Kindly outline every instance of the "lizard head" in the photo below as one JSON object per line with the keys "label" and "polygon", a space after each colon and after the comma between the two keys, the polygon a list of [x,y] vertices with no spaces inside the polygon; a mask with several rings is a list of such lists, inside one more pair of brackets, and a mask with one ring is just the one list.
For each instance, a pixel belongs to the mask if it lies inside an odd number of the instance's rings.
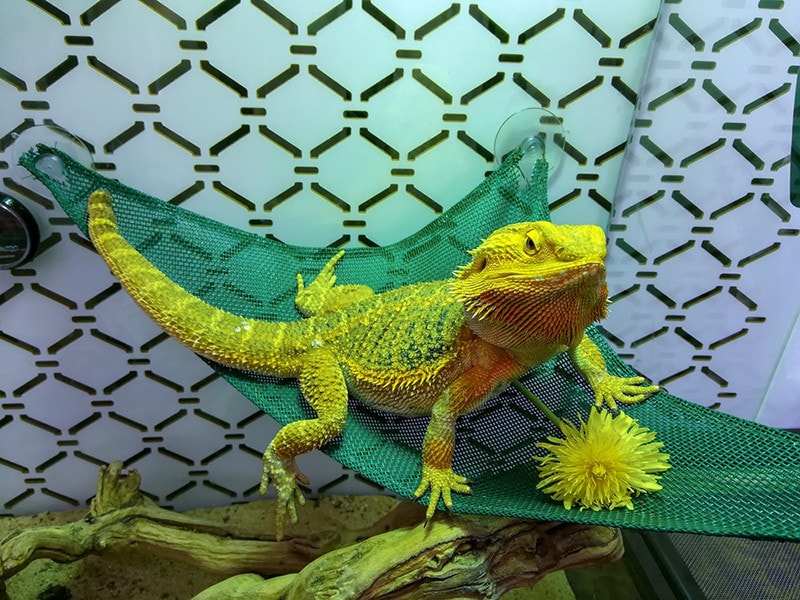
{"label": "lizard head", "polygon": [[515,224],[496,230],[477,248],[471,252],[472,262],[457,270],[452,285],[452,291],[464,305],[470,326],[482,337],[492,336],[502,338],[489,341],[509,348],[531,342],[560,343],[570,347],[577,342],[587,326],[605,316],[608,292],[605,280],[606,239],[602,229],[593,225],[558,225],[541,221]]}

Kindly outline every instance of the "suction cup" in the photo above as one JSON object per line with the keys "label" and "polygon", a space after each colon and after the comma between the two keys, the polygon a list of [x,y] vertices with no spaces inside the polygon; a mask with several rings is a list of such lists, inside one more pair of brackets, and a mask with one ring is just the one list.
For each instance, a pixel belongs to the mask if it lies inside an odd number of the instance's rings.
{"label": "suction cup", "polygon": [[[23,171],[22,180],[31,177],[18,163],[20,156],[30,149],[41,144],[57,149],[67,154],[85,166],[91,168],[93,163],[91,154],[88,148],[79,138],[60,126],[53,124],[33,125],[16,135],[12,147],[12,159],[16,169]],[[36,166],[43,172],[62,182],[65,177],[61,159],[54,154],[43,153],[37,160]]]}
{"label": "suction cup", "polygon": [[519,166],[526,180],[532,172],[535,162],[540,158],[544,157],[548,164],[548,172],[551,177],[561,163],[564,155],[563,150],[565,139],[565,134],[561,119],[548,110],[541,108],[528,108],[514,114],[507,118],[499,129],[495,139],[494,148],[495,157],[498,164],[512,151],[517,148],[521,148],[524,154]]}

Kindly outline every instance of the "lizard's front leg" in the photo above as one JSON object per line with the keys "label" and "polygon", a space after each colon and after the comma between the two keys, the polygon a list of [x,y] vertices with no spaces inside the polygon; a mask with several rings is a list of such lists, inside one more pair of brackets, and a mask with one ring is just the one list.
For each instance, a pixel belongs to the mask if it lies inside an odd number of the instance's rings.
{"label": "lizard's front leg", "polygon": [[418,499],[430,488],[430,496],[426,513],[426,523],[433,515],[441,498],[448,509],[452,509],[451,492],[469,494],[471,491],[466,478],[455,473],[452,468],[455,439],[455,424],[458,417],[479,407],[497,391],[525,370],[501,349],[477,341],[467,352],[471,355],[473,366],[461,375],[447,388],[434,405],[423,443],[421,481],[413,496]]}
{"label": "lizard's front leg", "polygon": [[287,512],[292,523],[298,522],[295,503],[305,504],[305,500],[298,486],[298,482],[308,484],[308,478],[298,470],[295,461],[296,456],[316,449],[342,432],[346,420],[348,395],[343,374],[334,355],[326,349],[319,349],[308,353],[303,359],[303,367],[299,376],[300,388],[305,398],[317,413],[317,418],[293,422],[281,428],[263,455],[263,469],[260,492],[263,496],[271,482],[275,485],[278,494],[276,513],[276,536],[280,540],[283,534],[284,524]]}
{"label": "lizard's front leg", "polygon": [[430,488],[430,497],[426,514],[426,522],[432,517],[440,498],[448,509],[452,508],[451,491],[467,494],[471,493],[467,479],[453,472],[452,466],[455,438],[455,423],[457,416],[450,401],[450,390],[446,390],[433,407],[431,419],[424,438],[422,452],[422,470],[420,483],[414,494],[415,499],[419,498]]}
{"label": "lizard's front leg", "polygon": [[654,385],[641,385],[647,381],[642,377],[626,378],[608,374],[604,358],[598,347],[585,334],[576,347],[569,350],[569,354],[573,363],[588,381],[595,395],[595,403],[599,408],[605,402],[612,411],[617,409],[617,402],[630,403],[640,402],[653,393],[657,392],[660,388]]}

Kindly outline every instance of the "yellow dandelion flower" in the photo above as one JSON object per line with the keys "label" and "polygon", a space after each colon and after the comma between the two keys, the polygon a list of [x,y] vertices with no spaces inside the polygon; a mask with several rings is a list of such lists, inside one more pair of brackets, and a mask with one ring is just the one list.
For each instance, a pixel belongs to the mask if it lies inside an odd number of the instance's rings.
{"label": "yellow dandelion flower", "polygon": [[668,454],[660,452],[663,443],[654,441],[656,433],[638,424],[634,419],[621,412],[614,416],[606,410],[592,407],[587,423],[582,420],[579,428],[567,422],[561,422],[559,426],[565,438],[548,437],[548,441],[536,445],[550,452],[546,457],[536,457],[541,478],[537,487],[558,501],[563,501],[565,509],[571,509],[573,505],[596,510],[623,506],[633,510],[631,494],[660,490],[659,475],[654,475],[670,468]]}

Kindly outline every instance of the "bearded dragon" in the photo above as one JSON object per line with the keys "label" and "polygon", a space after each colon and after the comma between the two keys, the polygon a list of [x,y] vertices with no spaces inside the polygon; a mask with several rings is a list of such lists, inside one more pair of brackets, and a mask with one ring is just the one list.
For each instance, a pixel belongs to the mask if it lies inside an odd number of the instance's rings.
{"label": "bearded dragon", "polygon": [[608,290],[605,280],[606,241],[603,229],[592,225],[557,225],[544,221],[513,224],[495,231],[471,253],[472,262],[458,269],[450,279],[415,284],[378,294],[365,285],[335,286],[334,268],[344,253],[336,253],[309,286],[298,274],[295,304],[306,319],[288,322],[267,322],[236,315],[210,305],[174,283],[119,235],[110,195],[101,189],[89,196],[89,232],[96,249],[133,299],[168,333],[203,357],[235,369],[298,379],[301,391],[317,418],[290,423],[281,428],[264,453],[260,493],[273,483],[277,490],[276,532],[281,537],[286,516],[296,523],[296,503],[305,503],[297,482],[309,483],[294,463],[297,455],[314,450],[343,432],[350,394],[375,409],[408,416],[430,415],[423,443],[421,477],[415,496],[418,500],[430,489],[426,520],[430,519],[441,500],[451,510],[453,493],[471,493],[467,480],[452,470],[456,419],[476,409],[532,367],[566,351],[593,389],[596,403],[616,408],[616,402],[638,402],[657,390],[640,377],[624,378],[608,375],[600,349],[584,334],[585,328],[606,315]]}

